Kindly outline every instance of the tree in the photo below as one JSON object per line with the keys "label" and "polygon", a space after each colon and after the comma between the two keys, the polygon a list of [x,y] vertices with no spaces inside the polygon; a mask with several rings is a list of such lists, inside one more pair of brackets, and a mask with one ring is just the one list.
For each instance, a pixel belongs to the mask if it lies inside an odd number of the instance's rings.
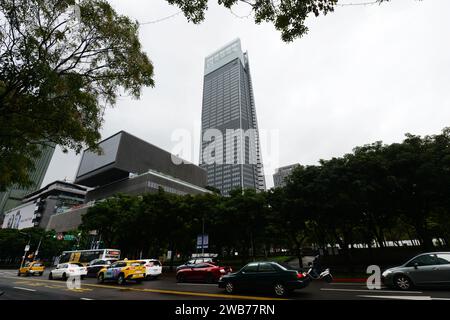
{"label": "tree", "polygon": [[24,186],[30,183],[28,172],[33,166],[33,161],[40,153],[39,145],[58,144],[66,151],[71,148],[80,153],[84,146],[95,148],[100,135],[99,130],[102,124],[104,107],[114,105],[121,90],[138,99],[143,86],[153,86],[153,66],[146,54],[142,51],[138,36],[138,23],[116,13],[106,0],[80,0],[75,7],[75,0],[0,0],[0,191],[17,182]]}
{"label": "tree", "polygon": [[[308,29],[305,23],[306,18],[313,13],[316,17],[321,14],[325,15],[333,11],[338,4],[338,0],[282,0],[278,1],[266,0],[218,0],[218,3],[229,9],[240,3],[244,3],[248,5],[254,16],[255,23],[259,24],[263,22],[268,22],[273,24],[277,30],[281,32],[282,40],[288,42],[292,41],[296,38],[301,37],[307,33]],[[165,0],[170,4],[178,6],[183,12],[188,20],[194,23],[201,23],[205,18],[205,13],[208,7],[208,0],[198,0],[194,1],[186,0]],[[390,0],[377,0],[378,4]]]}

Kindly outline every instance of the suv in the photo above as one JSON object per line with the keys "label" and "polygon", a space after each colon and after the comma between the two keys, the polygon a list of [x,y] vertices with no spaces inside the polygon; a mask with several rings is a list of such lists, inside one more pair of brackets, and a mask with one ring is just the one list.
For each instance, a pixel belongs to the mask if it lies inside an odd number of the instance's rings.
{"label": "suv", "polygon": [[160,261],[156,259],[143,259],[138,261],[146,268],[145,274],[145,278],[149,280],[150,279],[156,279],[162,272],[162,265]]}
{"label": "suv", "polygon": [[116,259],[95,259],[90,262],[87,267],[87,277],[97,277],[98,272],[102,269],[108,267],[115,262],[119,260]]}
{"label": "suv", "polygon": [[120,285],[125,284],[127,280],[133,280],[139,283],[143,280],[145,276],[146,268],[139,261],[135,260],[125,260],[123,261],[118,261],[107,267],[100,270],[97,278],[99,283],[103,283],[105,281],[116,281]]}

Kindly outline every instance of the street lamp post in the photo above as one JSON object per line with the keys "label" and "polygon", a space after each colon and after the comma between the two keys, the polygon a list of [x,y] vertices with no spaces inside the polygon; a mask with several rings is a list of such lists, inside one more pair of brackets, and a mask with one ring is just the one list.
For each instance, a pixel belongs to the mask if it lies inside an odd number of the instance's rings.
{"label": "street lamp post", "polygon": [[30,247],[31,241],[31,234],[24,233],[22,232],[18,232],[24,235],[26,235],[30,238],[28,238],[28,243],[25,248],[20,267],[21,269],[23,266],[23,262],[24,264],[25,259]]}

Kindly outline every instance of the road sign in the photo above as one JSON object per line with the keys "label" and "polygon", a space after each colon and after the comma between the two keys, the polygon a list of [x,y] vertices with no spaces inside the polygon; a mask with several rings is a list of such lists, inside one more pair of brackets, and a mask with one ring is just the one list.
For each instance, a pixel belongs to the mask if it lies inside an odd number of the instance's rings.
{"label": "road sign", "polygon": [[26,252],[30,250],[30,245],[26,245],[24,249],[25,253]]}
{"label": "road sign", "polygon": [[208,248],[209,238],[208,234],[200,234],[202,235],[198,235],[197,240],[197,249],[206,249]]}
{"label": "road sign", "polygon": [[69,241],[76,240],[76,237],[73,235],[65,235],[64,238],[65,241]]}

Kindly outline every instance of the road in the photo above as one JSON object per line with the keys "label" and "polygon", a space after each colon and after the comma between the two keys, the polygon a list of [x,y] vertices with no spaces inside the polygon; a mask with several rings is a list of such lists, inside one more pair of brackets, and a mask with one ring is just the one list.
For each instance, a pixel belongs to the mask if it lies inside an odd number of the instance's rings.
{"label": "road", "polygon": [[[163,274],[158,280],[146,281],[140,284],[130,283],[122,286],[112,283],[98,284],[95,279],[86,279],[81,281],[81,289],[69,289],[64,281],[56,280],[48,280],[47,272],[41,277],[17,277],[17,270],[0,270],[0,290],[5,293],[0,296],[0,300],[184,300],[223,300],[261,300],[274,299],[274,297],[261,295],[253,293],[242,293],[235,295],[228,295],[214,284],[190,283],[176,283],[173,275]],[[287,299],[306,300],[365,300],[369,299],[384,300],[450,300],[450,290],[422,290],[402,292],[385,288],[378,290],[369,290],[364,284],[350,283],[336,283],[328,284],[320,282],[314,282],[307,288],[297,291]]]}

